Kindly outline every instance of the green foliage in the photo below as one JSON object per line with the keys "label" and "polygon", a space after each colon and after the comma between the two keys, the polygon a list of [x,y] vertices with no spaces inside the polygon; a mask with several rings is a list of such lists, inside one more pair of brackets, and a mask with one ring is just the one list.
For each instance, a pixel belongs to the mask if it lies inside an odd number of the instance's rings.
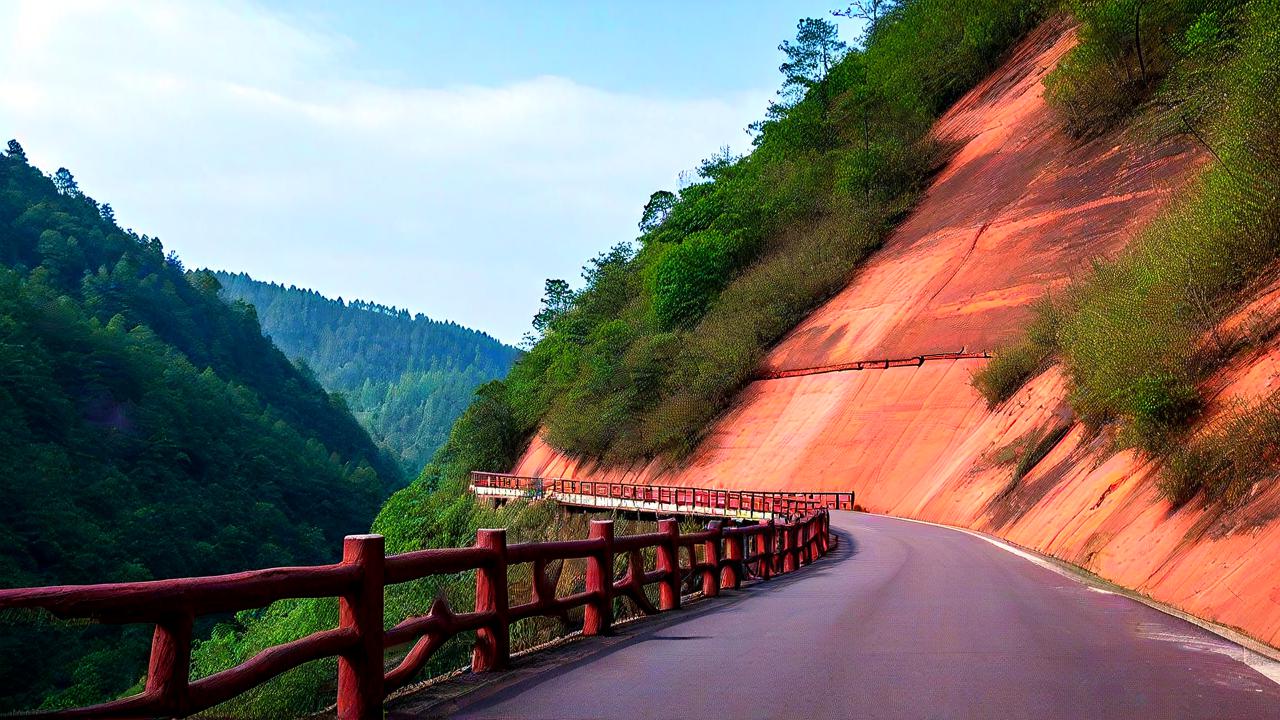
{"label": "green foliage", "polygon": [[652,232],[662,225],[678,201],[677,196],[669,191],[660,190],[653,193],[643,209],[641,219],[638,224],[639,230],[643,233]]}
{"label": "green foliage", "polygon": [[[56,183],[28,165],[16,142],[0,160],[0,466],[1,582],[5,587],[154,579],[332,560],[344,534],[368,524],[382,498],[401,482],[399,469],[380,453],[350,414],[263,337],[252,309],[225,305],[209,278],[188,278],[156,240],[120,230],[66,171]],[[3,656],[23,661],[0,666],[6,709],[46,703],[53,706],[102,700],[130,686],[145,666],[146,629],[49,625],[6,627]]]}
{"label": "green foliage", "polygon": [[[193,283],[214,281],[221,286],[221,297],[233,303],[240,301],[253,307],[266,335],[289,356],[297,359],[328,391],[339,394],[379,446],[396,459],[407,474],[417,474],[446,439],[451,425],[462,412],[477,385],[505,375],[519,353],[487,335],[452,323],[435,321],[421,315],[411,316],[407,311],[367,302],[332,300],[313,291],[257,281],[246,274],[192,274]],[[566,307],[572,297],[561,300]]]}
{"label": "green foliage", "polygon": [[1029,380],[1045,367],[1048,354],[1046,349],[1033,343],[1026,342],[995,352],[991,360],[980,370],[973,375],[972,384],[986,400],[989,407],[993,408],[1011,397]]}
{"label": "green foliage", "polygon": [[1159,487],[1163,495],[1176,505],[1182,505],[1203,491],[1205,503],[1218,503],[1227,508],[1238,506],[1248,498],[1256,483],[1263,480],[1274,479],[1280,445],[1280,395],[1274,394],[1251,406],[1240,406],[1226,413],[1212,428],[1172,450],[1160,476]]}
{"label": "green foliage", "polygon": [[1069,130],[1079,136],[1092,136],[1104,132],[1126,117],[1144,101],[1176,62],[1216,44],[1222,37],[1221,15],[1242,4],[1243,0],[1070,0],[1066,6],[1080,24],[1078,45],[1045,80],[1046,100],[1059,110]]}
{"label": "green foliage", "polygon": [[834,23],[823,19],[805,18],[798,22],[795,42],[785,41],[777,47],[788,59],[778,68],[785,78],[779,94],[793,101],[802,100],[810,90],[819,86],[834,65],[838,63],[847,49],[847,45],[838,39],[838,31]]}
{"label": "green foliage", "polygon": [[680,244],[667,248],[652,270],[650,291],[653,297],[653,308],[658,326],[664,330],[688,326],[701,317],[726,282],[745,251],[740,241],[713,230],[705,230],[688,235]]}
{"label": "green foliage", "polygon": [[[1098,264],[1088,278],[1076,284],[1057,304],[1041,308],[1072,382],[1071,403],[1083,419],[1094,424],[1119,420],[1122,442],[1151,451],[1176,452],[1181,435],[1202,404],[1199,384],[1233,355],[1236,346],[1217,336],[1216,326],[1241,300],[1241,291],[1280,257],[1280,202],[1275,178],[1280,175],[1280,36],[1273,21],[1280,6],[1275,0],[1259,0],[1234,9],[1202,12],[1186,32],[1176,28],[1148,38],[1152,44],[1195,48],[1172,63],[1150,109],[1138,124],[1154,133],[1191,135],[1214,155],[1215,163],[1204,172],[1196,189],[1180,204],[1153,223],[1120,258]],[[1184,500],[1185,482],[1169,490],[1169,496]],[[1176,462],[1191,463],[1184,454]]]}

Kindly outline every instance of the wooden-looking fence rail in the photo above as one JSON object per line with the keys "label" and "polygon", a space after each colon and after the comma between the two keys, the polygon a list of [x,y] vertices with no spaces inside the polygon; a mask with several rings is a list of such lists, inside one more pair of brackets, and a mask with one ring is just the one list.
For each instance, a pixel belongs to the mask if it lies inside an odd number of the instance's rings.
{"label": "wooden-looking fence rail", "polygon": [[991,356],[987,351],[971,352],[963,351],[925,354],[912,357],[866,360],[823,366],[767,371],[758,374],[756,380],[772,380],[838,372],[878,369],[887,369],[897,367],[918,367],[929,361],[944,360],[989,359]]}
{"label": "wooden-looking fence rail", "polygon": [[486,472],[471,472],[471,489],[477,496],[503,499],[524,498],[549,498],[563,504],[593,508],[756,520],[803,515],[824,509],[854,510],[855,500],[854,492],[813,492],[724,490],[635,484],[559,478],[546,478]]}
{"label": "wooden-looking fence rail", "polygon": [[[735,588],[745,579],[791,572],[825,554],[834,543],[826,510],[818,510],[792,522],[765,521],[754,525],[728,527],[714,520],[705,531],[681,534],[677,520],[660,520],[657,533],[614,537],[612,521],[591,521],[588,539],[507,545],[505,530],[480,530],[473,547],[424,550],[386,557],[381,535],[356,535],[345,538],[342,562],[332,565],[270,569],[218,576],[129,583],[0,590],[0,609],[41,608],[63,618],[91,618],[104,623],[151,623],[155,625],[144,691],[138,695],[91,707],[31,713],[23,717],[70,718],[143,718],[184,716],[218,705],[308,661],[337,656],[337,709],[339,718],[357,720],[381,718],[385,694],[408,683],[446,641],[462,632],[476,631],[471,669],[479,672],[502,669],[510,659],[510,624],[532,616],[565,617],[570,609],[584,607],[583,635],[607,633],[613,621],[614,598],[627,597],[645,614],[680,608],[682,583],[691,577],[701,581],[702,594],[713,598],[723,588]],[[257,608],[285,598],[336,597],[340,602],[339,626],[267,649],[238,666],[192,681],[190,671],[193,620],[198,616]],[[443,598],[437,598],[427,615],[408,618],[384,632],[384,588],[388,585],[467,571],[475,571],[475,611],[455,614]],[[545,573],[549,562],[586,559],[585,590],[561,598]],[[532,563],[531,600],[514,606],[509,603],[508,567],[523,563]],[[413,644],[394,668],[385,669],[385,650]],[[655,549],[655,570],[645,571],[643,550]],[[649,600],[644,587],[658,584],[658,605]],[[615,579],[615,556],[625,559],[625,574]]]}

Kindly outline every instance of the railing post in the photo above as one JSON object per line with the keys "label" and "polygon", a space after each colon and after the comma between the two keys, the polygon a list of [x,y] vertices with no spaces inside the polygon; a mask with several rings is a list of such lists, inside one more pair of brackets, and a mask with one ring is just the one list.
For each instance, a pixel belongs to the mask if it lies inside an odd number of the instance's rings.
{"label": "railing post", "polygon": [[508,665],[510,654],[509,631],[509,607],[505,529],[479,529],[477,533],[476,547],[496,551],[496,557],[491,564],[477,570],[476,581],[475,612],[493,613],[494,619],[488,624],[477,629],[472,661],[472,672],[484,672],[503,669]]}
{"label": "railing post", "polygon": [[802,521],[800,525],[800,566],[811,564],[812,560],[812,521]]}
{"label": "railing post", "polygon": [[765,531],[756,536],[757,552],[760,557],[759,564],[759,574],[762,580],[767,580],[772,576],[774,567],[775,547],[775,538],[774,521],[772,519],[759,521],[759,525],[767,527]]}
{"label": "railing post", "polygon": [[585,608],[582,635],[587,636],[609,633],[612,622],[613,551],[614,526],[612,520],[591,520],[588,538],[593,539],[602,539],[606,542],[603,550],[587,558],[585,583],[587,592],[594,593],[595,597]]}
{"label": "railing post", "polygon": [[665,572],[666,576],[659,586],[659,606],[662,611],[679,609],[681,582],[680,575],[678,538],[680,533],[678,520],[671,518],[659,520],[658,525],[659,531],[668,537],[658,545],[656,563],[658,570]]}
{"label": "railing post", "polygon": [[744,556],[744,537],[739,534],[734,534],[727,537],[725,541],[725,552],[727,563],[720,573],[720,589],[738,589],[741,584],[741,576],[744,570],[743,560]]}
{"label": "railing post", "polygon": [[719,593],[719,576],[720,542],[722,535],[722,521],[713,521],[708,529],[715,531],[713,536],[705,541],[704,546],[705,561],[711,565],[703,575],[703,596],[708,597],[716,597]]}
{"label": "railing post", "polygon": [[339,627],[353,629],[357,637],[356,645],[340,656],[338,666],[337,713],[339,720],[377,720],[382,718],[383,684],[383,622],[384,538],[380,535],[351,535],[344,539],[342,564],[360,567],[359,583],[340,598],[339,613]]}
{"label": "railing post", "polygon": [[166,711],[176,716],[185,716],[188,697],[193,616],[184,609],[156,625],[152,642],[145,691],[147,695],[159,698]]}
{"label": "railing post", "polygon": [[797,561],[795,547],[795,525],[788,524],[782,528],[782,550],[783,558],[782,573],[788,573],[797,570]]}

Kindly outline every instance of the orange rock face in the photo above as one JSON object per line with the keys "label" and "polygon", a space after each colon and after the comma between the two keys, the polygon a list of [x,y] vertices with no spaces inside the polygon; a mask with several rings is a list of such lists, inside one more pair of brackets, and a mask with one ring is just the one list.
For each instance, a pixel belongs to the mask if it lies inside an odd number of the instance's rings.
{"label": "orange rock face", "polygon": [[[1105,442],[1070,422],[1064,377],[1055,368],[1036,379],[992,412],[968,382],[984,360],[936,360],[914,367],[839,372],[751,383],[685,463],[606,468],[567,457],[536,438],[512,471],[523,475],[578,477],[734,489],[854,490],[868,510],[977,528],[1084,566],[1100,575],[1206,618],[1234,626],[1273,644],[1280,642],[1280,574],[1271,563],[1280,553],[1280,485],[1272,483],[1239,527],[1223,528],[1196,506],[1173,511],[1156,492],[1154,469],[1133,453],[1110,454]],[[1002,69],[973,90],[940,120],[934,132],[959,148],[919,205],[848,287],[804,321],[768,355],[764,365],[772,371],[950,351],[992,349],[1018,336],[1031,312],[1028,304],[1083,270],[1090,259],[1119,251],[1193,176],[1206,158],[1189,144],[1169,143],[1153,148],[1115,135],[1083,144],[1064,135],[1042,97],[1042,79],[1075,42],[1073,29],[1055,20],[1028,37]],[[1280,384],[1280,340],[1224,372],[1219,398],[1252,398]],[[1012,443],[1065,426],[1063,439],[1014,487],[1012,466],[998,451]],[[1280,288],[1272,288],[1257,301],[1265,312],[1280,306]]]}

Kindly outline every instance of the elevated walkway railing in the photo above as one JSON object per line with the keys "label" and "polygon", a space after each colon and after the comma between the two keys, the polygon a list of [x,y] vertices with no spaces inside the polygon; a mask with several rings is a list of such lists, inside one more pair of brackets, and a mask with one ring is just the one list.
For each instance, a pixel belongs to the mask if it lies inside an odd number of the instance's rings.
{"label": "elevated walkway railing", "polygon": [[823,509],[853,510],[855,502],[854,492],[812,492],[725,490],[594,481],[564,478],[548,478],[485,472],[471,472],[471,491],[479,497],[502,499],[549,499],[576,507],[666,514],[732,518],[744,520],[761,520],[779,517],[795,517]]}
{"label": "elevated walkway railing", "polygon": [[[347,536],[340,564],[270,569],[217,576],[116,584],[0,589],[0,610],[41,608],[61,618],[89,618],[106,623],[147,623],[155,626],[143,693],[90,707],[28,713],[20,717],[59,718],[155,718],[182,717],[214,707],[304,663],[337,656],[337,713],[344,720],[380,720],[386,693],[408,684],[445,642],[463,632],[476,631],[471,667],[477,672],[503,669],[510,660],[510,626],[518,620],[539,616],[567,619],[569,610],[583,608],[583,635],[609,633],[616,598],[629,598],[645,615],[679,608],[684,581],[700,581],[702,594],[711,598],[751,577],[763,579],[795,570],[825,554],[835,543],[825,509],[788,522],[765,521],[751,526],[728,527],[714,520],[705,531],[682,534],[675,519],[660,520],[655,533],[615,537],[612,521],[592,521],[587,539],[507,545],[504,529],[480,530],[472,547],[424,550],[386,557],[381,535]],[[190,679],[193,622],[197,616],[259,608],[285,598],[338,597],[339,626],[264,650],[242,664],[194,681]],[[434,576],[474,572],[475,604],[472,612],[454,612],[440,595],[426,615],[411,617],[384,631],[384,587]],[[583,590],[559,597],[546,572],[550,562],[585,558],[585,580]],[[531,563],[531,581],[522,574],[515,580],[529,587],[530,601],[512,606],[509,567]],[[386,650],[411,645],[407,653],[388,670]],[[650,600],[644,588],[657,584],[658,603]],[[654,570],[645,569],[646,550],[653,550]],[[619,578],[614,569],[620,565],[626,568]]]}

